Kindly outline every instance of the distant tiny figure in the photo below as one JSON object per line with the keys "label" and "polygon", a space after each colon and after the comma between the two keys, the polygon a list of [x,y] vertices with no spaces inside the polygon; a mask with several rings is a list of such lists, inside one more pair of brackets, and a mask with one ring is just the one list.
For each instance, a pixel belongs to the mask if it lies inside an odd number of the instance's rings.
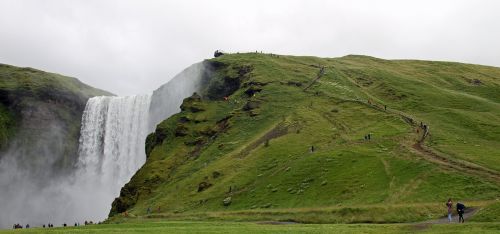
{"label": "distant tiny figure", "polygon": [[365,142],[368,138],[367,135],[365,135],[364,138]]}
{"label": "distant tiny figure", "polygon": [[41,226],[44,228],[47,226],[44,224]]}
{"label": "distant tiny figure", "polygon": [[151,208],[149,206],[147,209],[147,214],[150,214],[151,212]]}
{"label": "distant tiny figure", "polygon": [[371,141],[371,134],[370,133],[367,135],[369,141],[370,139]]}
{"label": "distant tiny figure", "polygon": [[30,225],[28,224],[26,224],[26,229],[30,228]]}
{"label": "distant tiny figure", "polygon": [[459,216],[459,223],[464,223],[464,219],[463,215],[465,211],[465,205],[459,202],[459,203],[456,204],[456,206],[457,212]]}
{"label": "distant tiny figure", "polygon": [[65,223],[64,222],[63,227],[67,227],[67,224]]}
{"label": "distant tiny figure", "polygon": [[387,106],[385,105],[384,104],[384,109],[387,110]]}
{"label": "distant tiny figure", "polygon": [[446,204],[446,205],[448,209],[448,218],[449,222],[452,222],[452,211],[453,205],[452,200],[453,199],[449,198],[447,203]]}
{"label": "distant tiny figure", "polygon": [[84,225],[88,225],[88,223],[85,219]]}
{"label": "distant tiny figure", "polygon": [[76,222],[75,222],[74,226],[77,227],[78,226]]}
{"label": "distant tiny figure", "polygon": [[314,146],[311,146],[310,151],[312,154],[314,151]]}

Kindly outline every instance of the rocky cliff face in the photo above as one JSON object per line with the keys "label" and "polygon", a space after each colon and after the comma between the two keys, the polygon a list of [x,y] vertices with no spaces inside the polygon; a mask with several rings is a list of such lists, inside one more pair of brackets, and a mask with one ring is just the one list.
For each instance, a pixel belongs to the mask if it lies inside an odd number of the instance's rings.
{"label": "rocky cliff face", "polygon": [[[226,129],[229,117],[216,122],[206,121],[209,115],[205,116],[207,107],[203,101],[222,101],[239,89],[243,81],[247,80],[253,67],[246,65],[233,67],[218,61],[207,60],[202,63],[196,64],[190,67],[153,93],[150,112],[150,123],[157,123],[156,130],[147,137],[145,146],[147,157],[151,156],[151,151],[165,142],[174,142],[187,137],[193,137],[183,144],[193,148],[188,154],[188,158],[196,158],[199,154],[201,149],[214,139],[218,133]],[[152,190],[156,189],[159,185],[168,181],[168,173],[147,178],[142,177],[148,170],[143,167],[121,190],[120,195],[112,204],[110,216],[121,213],[135,206],[140,197],[150,195]],[[197,130],[190,129],[186,126],[197,123]],[[197,119],[192,117],[196,114],[200,114],[205,117]],[[165,120],[166,116],[172,116],[170,119]],[[175,170],[175,166],[171,165],[170,169]],[[217,112],[219,116],[225,112]],[[184,99],[179,97],[188,97]]]}

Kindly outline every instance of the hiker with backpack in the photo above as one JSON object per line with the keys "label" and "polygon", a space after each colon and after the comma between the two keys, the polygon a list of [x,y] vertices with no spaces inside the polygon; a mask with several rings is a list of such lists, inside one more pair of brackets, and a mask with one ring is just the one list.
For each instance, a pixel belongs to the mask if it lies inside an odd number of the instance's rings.
{"label": "hiker with backpack", "polygon": [[464,223],[464,219],[463,215],[465,211],[465,205],[459,202],[456,205],[457,212],[459,216],[459,223]]}

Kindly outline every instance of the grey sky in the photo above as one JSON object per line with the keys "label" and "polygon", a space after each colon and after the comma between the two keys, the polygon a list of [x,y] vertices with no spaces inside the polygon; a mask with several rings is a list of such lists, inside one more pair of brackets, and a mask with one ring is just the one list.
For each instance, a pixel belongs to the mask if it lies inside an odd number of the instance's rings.
{"label": "grey sky", "polygon": [[239,1],[232,0],[164,1],[88,0],[84,1],[68,0],[0,0],[0,63],[32,67],[76,77],[88,84],[122,95],[148,93],[191,64],[212,56],[214,50],[221,49],[230,52],[256,50],[284,54],[336,57],[351,54],[362,54],[385,58],[405,58],[435,60],[446,60],[500,66],[500,1],[426,0],[403,1],[399,0],[309,1],[288,0],[278,1],[265,0]]}

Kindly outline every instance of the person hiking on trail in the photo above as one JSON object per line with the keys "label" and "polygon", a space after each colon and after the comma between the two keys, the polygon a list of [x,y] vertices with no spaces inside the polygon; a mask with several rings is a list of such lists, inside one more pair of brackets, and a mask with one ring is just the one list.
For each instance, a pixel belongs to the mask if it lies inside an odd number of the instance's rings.
{"label": "person hiking on trail", "polygon": [[464,219],[463,215],[465,211],[465,205],[459,202],[459,203],[456,204],[457,212],[459,216],[459,223],[464,223]]}
{"label": "person hiking on trail", "polygon": [[449,198],[447,203],[446,204],[446,205],[448,209],[448,218],[449,222],[452,222],[452,211],[453,205],[452,200],[453,199]]}

